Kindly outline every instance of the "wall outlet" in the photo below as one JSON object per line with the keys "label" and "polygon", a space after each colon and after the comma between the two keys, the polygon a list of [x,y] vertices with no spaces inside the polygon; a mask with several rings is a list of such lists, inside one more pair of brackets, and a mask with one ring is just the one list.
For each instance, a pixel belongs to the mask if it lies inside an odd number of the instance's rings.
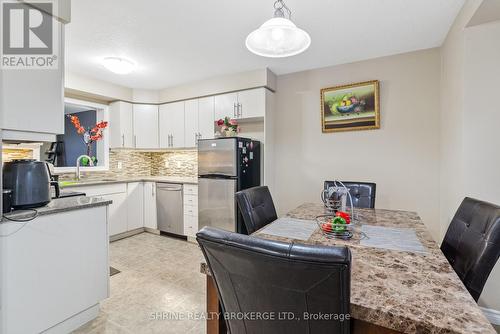
{"label": "wall outlet", "polygon": [[167,168],[169,167],[169,161],[165,159],[164,162],[164,167]]}
{"label": "wall outlet", "polygon": [[121,170],[123,167],[123,163],[120,161],[118,161],[117,165],[117,169]]}

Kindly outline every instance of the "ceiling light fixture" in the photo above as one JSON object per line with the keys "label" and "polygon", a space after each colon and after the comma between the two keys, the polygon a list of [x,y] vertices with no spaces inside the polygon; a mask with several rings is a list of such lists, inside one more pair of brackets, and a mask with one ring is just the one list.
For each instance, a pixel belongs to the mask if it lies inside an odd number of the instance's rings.
{"label": "ceiling light fixture", "polygon": [[133,62],[123,58],[115,57],[107,57],[103,59],[102,63],[105,68],[112,72],[119,74],[126,74],[130,73],[135,69],[135,65]]}
{"label": "ceiling light fixture", "polygon": [[311,39],[308,33],[296,26],[291,20],[291,10],[285,5],[283,0],[277,0],[274,4],[274,17],[267,21],[258,28],[249,34],[246,40],[246,47],[252,52],[260,56],[276,58],[287,57],[299,54],[306,50],[311,45]]}

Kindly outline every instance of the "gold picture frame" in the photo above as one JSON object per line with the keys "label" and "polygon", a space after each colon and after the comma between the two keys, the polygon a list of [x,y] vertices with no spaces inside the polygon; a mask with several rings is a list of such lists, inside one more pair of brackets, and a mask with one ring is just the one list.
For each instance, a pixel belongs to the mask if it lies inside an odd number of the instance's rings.
{"label": "gold picture frame", "polygon": [[321,113],[322,133],[362,130],[375,129],[380,129],[379,89],[379,80],[368,81],[350,84],[331,87],[321,89]]}

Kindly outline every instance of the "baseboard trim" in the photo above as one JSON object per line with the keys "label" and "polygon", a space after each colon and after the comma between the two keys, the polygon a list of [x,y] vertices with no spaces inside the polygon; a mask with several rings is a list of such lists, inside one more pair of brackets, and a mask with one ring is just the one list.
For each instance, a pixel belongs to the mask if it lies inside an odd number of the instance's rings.
{"label": "baseboard trim", "polygon": [[139,228],[129,231],[114,235],[109,237],[111,243],[112,242],[122,239],[138,234],[142,233],[146,230],[142,227],[140,228]]}
{"label": "baseboard trim", "polygon": [[492,309],[481,307],[480,307],[483,313],[490,322],[491,323],[495,325],[500,325],[500,311]]}

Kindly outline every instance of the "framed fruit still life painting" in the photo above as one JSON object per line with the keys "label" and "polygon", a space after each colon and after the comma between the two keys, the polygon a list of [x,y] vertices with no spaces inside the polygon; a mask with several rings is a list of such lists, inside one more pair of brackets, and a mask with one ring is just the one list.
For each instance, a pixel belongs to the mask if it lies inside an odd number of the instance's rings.
{"label": "framed fruit still life painting", "polygon": [[321,89],[321,106],[322,132],[332,132],[358,130],[375,129],[380,128],[379,91],[379,80],[370,81],[345,85]]}

